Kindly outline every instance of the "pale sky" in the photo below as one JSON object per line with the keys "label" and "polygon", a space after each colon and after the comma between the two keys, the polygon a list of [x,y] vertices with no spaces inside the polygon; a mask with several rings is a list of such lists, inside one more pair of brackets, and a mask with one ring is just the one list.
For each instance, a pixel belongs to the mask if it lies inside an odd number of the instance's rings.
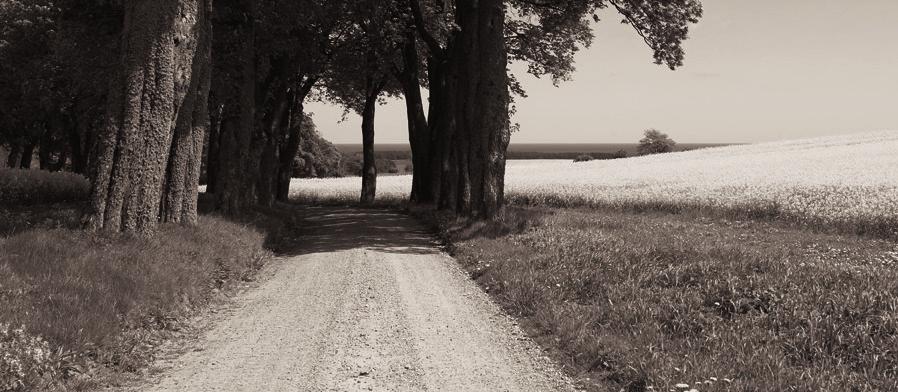
{"label": "pale sky", "polygon": [[[685,66],[675,71],[653,64],[650,51],[630,27],[619,23],[620,18],[608,11],[601,22],[594,25],[597,37],[592,47],[579,53],[574,79],[554,88],[550,81],[525,75],[523,66],[512,66],[530,96],[517,101],[518,112],[513,121],[521,123],[521,130],[512,136],[512,143],[636,143],[645,128],[659,128],[681,143],[758,142],[898,128],[898,0],[703,0],[705,13],[698,25],[692,26],[686,48]],[[360,119],[352,113],[346,122],[338,124],[343,109],[312,102],[307,105],[324,137],[336,143],[361,143]],[[399,143],[408,142],[404,106],[400,99],[378,108],[376,123],[376,143]]]}

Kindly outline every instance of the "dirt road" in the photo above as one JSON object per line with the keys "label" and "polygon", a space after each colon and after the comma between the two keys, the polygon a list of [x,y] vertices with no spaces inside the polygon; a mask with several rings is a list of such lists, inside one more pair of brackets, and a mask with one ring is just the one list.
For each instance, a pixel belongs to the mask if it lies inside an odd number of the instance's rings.
{"label": "dirt road", "polygon": [[308,208],[304,214],[306,233],[299,253],[274,263],[262,283],[237,298],[237,302],[188,352],[167,364],[168,370],[154,378],[144,391],[572,391],[570,384],[531,341],[469,280],[451,258],[439,252],[430,236],[413,220],[398,213],[344,208]]}

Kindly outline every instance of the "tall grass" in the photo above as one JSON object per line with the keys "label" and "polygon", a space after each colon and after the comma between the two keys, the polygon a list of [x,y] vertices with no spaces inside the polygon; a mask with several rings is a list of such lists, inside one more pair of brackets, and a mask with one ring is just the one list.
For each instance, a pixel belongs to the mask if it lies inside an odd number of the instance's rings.
{"label": "tall grass", "polygon": [[682,383],[702,391],[898,391],[898,246],[894,242],[857,237],[816,234],[773,223],[706,218],[698,215],[653,213],[640,214],[563,209],[546,212],[539,225],[519,234],[493,238],[479,236],[455,242],[455,254],[478,281],[510,312],[519,316],[542,344],[551,350],[592,391],[666,391]]}
{"label": "tall grass", "polygon": [[[262,247],[266,236],[257,230],[217,218],[202,217],[197,227],[166,226],[152,239],[115,235],[98,235],[70,229],[37,229],[23,232],[0,240],[0,320],[12,330],[19,329],[34,345],[8,343],[10,351],[0,361],[0,370],[4,363],[32,364],[22,371],[16,384],[23,390],[46,386],[95,367],[103,367],[131,371],[144,365],[152,355],[151,345],[159,338],[159,331],[178,329],[184,318],[210,301],[214,291],[251,277],[269,253]],[[29,360],[43,340],[51,355],[38,361]]]}

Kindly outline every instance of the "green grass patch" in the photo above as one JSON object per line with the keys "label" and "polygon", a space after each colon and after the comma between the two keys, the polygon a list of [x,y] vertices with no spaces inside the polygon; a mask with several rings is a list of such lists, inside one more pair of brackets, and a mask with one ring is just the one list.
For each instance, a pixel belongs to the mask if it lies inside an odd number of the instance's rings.
{"label": "green grass patch", "polygon": [[686,212],[675,214],[657,212],[635,213],[578,209],[522,209],[505,213],[524,217],[508,217],[481,236],[476,225],[442,224],[454,243],[454,254],[477,280],[509,312],[519,317],[540,343],[549,349],[582,384],[595,391],[666,391],[682,383],[702,391],[816,391],[825,390],[870,391],[898,390],[898,244],[889,240],[812,232],[782,223],[709,217]]}

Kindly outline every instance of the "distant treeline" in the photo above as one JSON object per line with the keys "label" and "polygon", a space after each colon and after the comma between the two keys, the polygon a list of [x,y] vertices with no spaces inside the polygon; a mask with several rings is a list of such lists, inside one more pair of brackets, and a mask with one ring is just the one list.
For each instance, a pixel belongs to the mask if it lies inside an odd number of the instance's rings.
{"label": "distant treeline", "polygon": [[[543,159],[574,159],[586,155],[599,160],[621,158],[637,155],[637,143],[621,144],[525,144],[511,145],[507,152],[507,159],[520,160]],[[399,144],[385,144],[377,146],[375,150],[376,159],[395,160],[411,160],[411,153],[407,145]],[[686,151],[704,148],[725,146],[729,144],[697,143],[677,144],[676,151]],[[361,151],[361,145],[353,144],[337,144],[336,146],[343,154],[351,155]]]}

